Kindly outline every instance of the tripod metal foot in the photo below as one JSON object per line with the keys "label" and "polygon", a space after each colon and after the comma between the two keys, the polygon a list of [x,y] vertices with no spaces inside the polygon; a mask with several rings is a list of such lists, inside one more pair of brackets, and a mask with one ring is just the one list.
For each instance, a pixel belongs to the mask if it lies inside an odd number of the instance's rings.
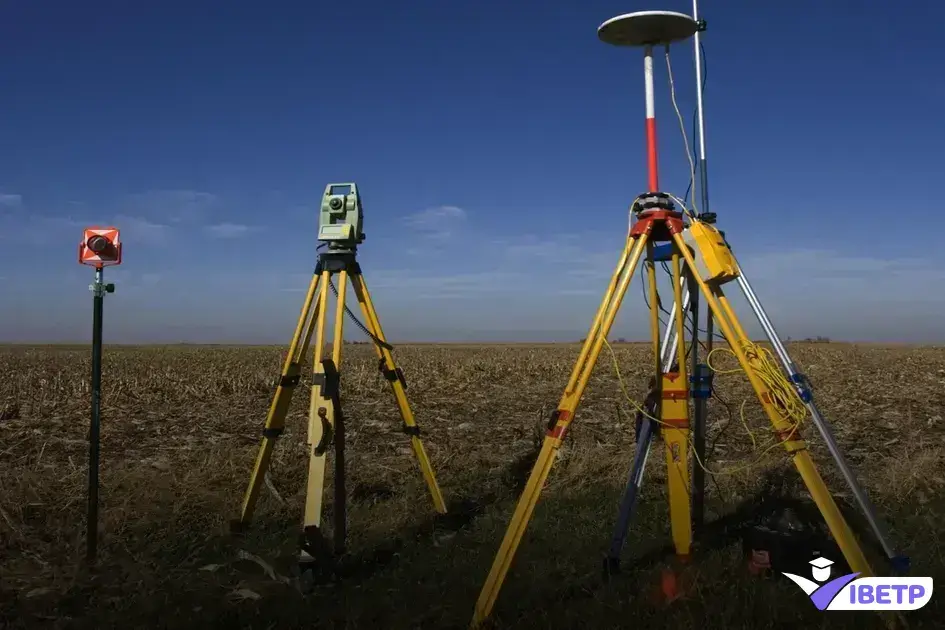
{"label": "tripod metal foot", "polygon": [[829,424],[817,408],[807,378],[798,370],[743,271],[739,268],[738,284],[765,333],[790,380],[795,386],[830,454],[845,480],[883,550],[891,567],[899,574],[908,573],[910,566],[910,558],[896,551],[889,538],[886,527],[869,500],[868,496],[848,464],[834,437]]}

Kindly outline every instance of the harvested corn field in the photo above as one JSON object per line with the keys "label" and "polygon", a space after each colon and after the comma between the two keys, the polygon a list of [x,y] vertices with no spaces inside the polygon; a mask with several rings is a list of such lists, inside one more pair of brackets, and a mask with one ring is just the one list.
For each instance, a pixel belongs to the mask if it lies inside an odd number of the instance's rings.
{"label": "harvested corn field", "polygon": [[[395,358],[406,374],[408,396],[451,513],[437,519],[390,393],[369,345],[346,345],[342,368],[342,398],[347,424],[348,552],[335,579],[311,583],[297,579],[296,560],[306,472],[305,432],[309,387],[298,390],[250,531],[236,537],[227,525],[237,515],[285,350],[276,347],[106,347],[104,362],[99,569],[93,574],[82,568],[85,527],[90,358],[87,348],[10,346],[0,349],[0,622],[5,628],[154,628],[217,627],[436,628],[465,627],[541,440],[544,427],[578,354],[578,345],[406,345],[395,348]],[[492,616],[504,628],[644,627],[875,627],[875,615],[818,612],[787,578],[750,576],[737,536],[720,534],[696,549],[692,584],[684,597],[667,606],[651,597],[670,544],[663,461],[652,456],[624,555],[622,574],[605,582],[600,570],[633,454],[635,401],[644,399],[651,352],[646,344],[613,344],[613,357],[605,348]],[[793,342],[788,349],[812,381],[818,403],[896,541],[912,557],[913,574],[945,579],[941,527],[945,506],[945,349]],[[716,375],[708,435],[707,521],[742,512],[773,486],[801,498],[807,495],[781,448],[759,456],[775,438],[742,373]],[[855,504],[812,425],[804,430],[834,496],[853,515]],[[933,627],[943,599],[936,593],[929,606],[907,616],[915,627]],[[866,526],[851,518],[880,575],[886,568]],[[719,369],[735,367],[729,356],[712,357]],[[329,481],[324,522],[330,527],[332,503]]]}

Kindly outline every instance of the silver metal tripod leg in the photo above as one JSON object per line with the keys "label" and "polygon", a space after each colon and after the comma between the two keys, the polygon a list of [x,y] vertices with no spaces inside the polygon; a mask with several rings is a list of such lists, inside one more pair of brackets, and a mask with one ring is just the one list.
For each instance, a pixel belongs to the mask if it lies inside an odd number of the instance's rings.
{"label": "silver metal tripod leg", "polygon": [[[662,368],[664,372],[669,370],[672,366],[673,361],[676,355],[679,339],[674,326],[668,324],[663,338]],[[689,310],[691,296],[688,288],[684,288],[682,309],[684,312]],[[669,323],[673,322],[676,315],[676,305],[674,304],[667,319]],[[685,277],[680,283],[685,285]]]}
{"label": "silver metal tripod leg", "polygon": [[797,389],[830,453],[855,497],[858,504],[891,563],[897,570],[904,571],[908,570],[909,558],[896,553],[888,539],[885,525],[877,515],[865,491],[859,483],[840,450],[828,423],[818,410],[805,377],[799,372],[743,272],[739,267],[738,283],[741,289],[778,356],[782,365]]}

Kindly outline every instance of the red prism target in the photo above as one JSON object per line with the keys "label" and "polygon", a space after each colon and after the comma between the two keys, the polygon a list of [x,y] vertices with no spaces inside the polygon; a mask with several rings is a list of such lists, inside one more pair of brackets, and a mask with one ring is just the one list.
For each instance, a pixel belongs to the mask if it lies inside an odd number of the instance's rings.
{"label": "red prism target", "polygon": [[112,266],[121,264],[122,247],[120,239],[119,229],[114,227],[89,227],[84,230],[83,239],[79,246],[78,258],[80,264],[97,267]]}

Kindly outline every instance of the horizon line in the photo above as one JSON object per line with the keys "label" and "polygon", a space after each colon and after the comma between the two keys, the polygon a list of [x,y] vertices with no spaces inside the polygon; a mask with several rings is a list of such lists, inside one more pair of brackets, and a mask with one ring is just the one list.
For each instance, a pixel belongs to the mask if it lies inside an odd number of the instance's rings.
{"label": "horizon line", "polygon": [[[465,346],[474,345],[478,346],[539,345],[581,345],[585,340],[549,341],[496,340],[435,341],[397,340],[385,339],[392,345],[409,346],[416,345]],[[225,342],[144,342],[105,342],[103,347],[164,347],[171,346],[216,347],[224,346],[269,348],[280,347],[287,347],[290,343],[262,343],[229,341]],[[935,346],[945,343],[941,341],[928,341],[924,342],[912,341],[877,340],[837,340],[826,338],[816,338],[782,339],[783,343],[884,345],[907,346]],[[25,347],[29,346],[56,347],[64,347],[91,346],[91,341],[0,341],[0,347],[9,346]],[[628,345],[651,344],[652,340],[648,339],[632,340],[607,340],[610,345]],[[371,341],[345,340],[343,345],[372,345]],[[750,340],[756,344],[771,343],[767,338]],[[332,340],[326,340],[326,345],[331,344]],[[728,346],[727,342],[718,340]]]}

